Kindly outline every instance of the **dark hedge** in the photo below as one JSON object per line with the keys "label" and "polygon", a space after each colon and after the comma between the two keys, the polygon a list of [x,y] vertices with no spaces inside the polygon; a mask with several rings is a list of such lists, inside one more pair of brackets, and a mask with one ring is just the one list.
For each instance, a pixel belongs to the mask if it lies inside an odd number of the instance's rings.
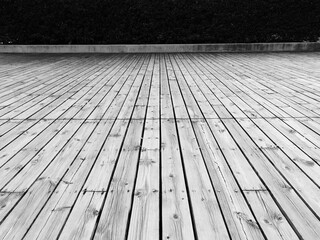
{"label": "dark hedge", "polygon": [[153,43],[203,43],[250,42],[318,41],[320,34],[320,0],[172,0],[0,0],[0,43],[5,44],[11,43],[18,44],[128,44]]}

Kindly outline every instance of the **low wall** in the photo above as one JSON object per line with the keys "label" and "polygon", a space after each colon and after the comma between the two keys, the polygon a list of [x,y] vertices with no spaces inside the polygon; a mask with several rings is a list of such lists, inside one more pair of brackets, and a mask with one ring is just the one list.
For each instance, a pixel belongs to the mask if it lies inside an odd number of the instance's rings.
{"label": "low wall", "polygon": [[157,44],[135,45],[0,45],[0,53],[154,53],[177,52],[287,52],[310,51],[320,51],[320,42],[314,43],[300,43],[243,43],[221,44]]}

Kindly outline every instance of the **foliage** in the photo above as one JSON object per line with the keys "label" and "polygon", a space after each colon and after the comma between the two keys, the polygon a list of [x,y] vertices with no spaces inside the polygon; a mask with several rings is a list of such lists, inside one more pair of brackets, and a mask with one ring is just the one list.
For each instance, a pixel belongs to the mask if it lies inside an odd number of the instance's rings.
{"label": "foliage", "polygon": [[320,36],[320,0],[314,0],[182,0],[0,0],[0,42],[4,43],[27,44],[124,44],[159,43],[201,43],[234,42],[273,42],[296,41],[317,41]]}

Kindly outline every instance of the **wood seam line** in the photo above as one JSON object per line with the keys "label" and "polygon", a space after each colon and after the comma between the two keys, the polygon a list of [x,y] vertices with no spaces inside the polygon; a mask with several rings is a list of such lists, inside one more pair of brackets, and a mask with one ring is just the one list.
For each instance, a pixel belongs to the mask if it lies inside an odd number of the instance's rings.
{"label": "wood seam line", "polygon": [[242,189],[243,192],[268,192],[268,190],[266,189]]}
{"label": "wood seam line", "polygon": [[[244,118],[235,117],[237,118],[217,117],[198,118],[194,118],[190,117],[192,118],[175,118],[178,120],[189,120],[187,119],[195,120],[214,119],[303,119],[307,117],[256,117],[252,118],[248,117]],[[21,119],[17,118],[0,118],[0,120],[11,121],[34,121],[38,120],[42,121],[59,120],[77,120],[81,121],[87,119],[73,118],[58,118],[54,119],[48,118],[43,118],[39,119],[33,118]],[[98,118],[94,119],[89,119],[86,121],[93,120],[129,120],[129,118]],[[150,120],[160,120],[175,119],[173,118],[131,118],[134,120],[141,120],[145,119]],[[310,117],[310,119],[316,119],[320,118],[320,117]]]}
{"label": "wood seam line", "polygon": [[12,194],[10,193],[22,194],[27,193],[27,191],[0,191],[0,194]]}
{"label": "wood seam line", "polygon": [[106,193],[109,191],[105,190],[89,190],[85,189],[80,191],[84,194],[87,193],[103,193],[101,194]]}

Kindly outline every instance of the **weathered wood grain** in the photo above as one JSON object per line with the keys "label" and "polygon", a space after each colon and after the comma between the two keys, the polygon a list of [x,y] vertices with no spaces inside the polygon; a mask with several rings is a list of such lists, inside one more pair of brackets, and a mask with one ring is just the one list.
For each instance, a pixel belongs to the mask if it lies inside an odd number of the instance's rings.
{"label": "weathered wood grain", "polygon": [[164,54],[76,54],[39,55],[0,54],[0,239],[146,239],[200,239],[235,239],[239,240],[282,239],[320,239],[320,170],[320,88],[319,53],[223,53],[168,53]]}

